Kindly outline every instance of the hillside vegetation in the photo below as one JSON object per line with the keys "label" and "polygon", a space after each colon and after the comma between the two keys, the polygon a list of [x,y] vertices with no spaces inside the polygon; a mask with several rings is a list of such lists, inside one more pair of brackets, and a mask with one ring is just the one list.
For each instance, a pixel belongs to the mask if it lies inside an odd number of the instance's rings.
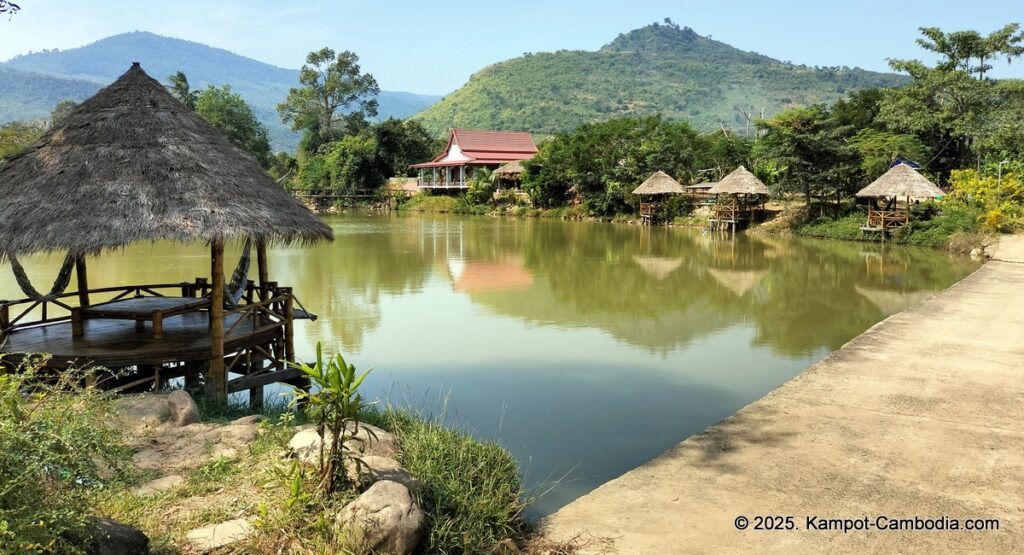
{"label": "hillside vegetation", "polygon": [[907,81],[903,76],[844,68],[813,68],[781,62],[763,55],[743,51],[669,22],[652,25],[626,33],[597,51],[565,51],[531,54],[489,66],[472,76],[466,84],[417,116],[429,130],[440,135],[450,127],[525,130],[545,135],[573,129],[581,124],[627,116],[659,115],[671,120],[686,120],[704,132],[722,126],[746,130],[749,120],[741,113],[770,116],[790,107],[835,101],[852,90],[899,85]]}
{"label": "hillside vegetation", "polygon": [[[275,106],[285,99],[290,88],[298,85],[298,70],[281,68],[227,51],[202,44],[145,32],[134,32],[112,36],[82,47],[66,50],[48,50],[18,56],[0,65],[0,90],[5,91],[0,100],[0,122],[46,118],[56,103],[63,99],[83,100],[124,73],[134,61],[140,62],[148,74],[162,82],[179,70],[187,74],[190,82],[197,89],[228,84],[252,107],[258,119],[267,127],[274,148],[294,151],[299,137],[281,122]],[[409,117],[435,101],[439,97],[402,92],[382,91],[379,96],[378,119]],[[44,76],[60,78],[46,80]]]}

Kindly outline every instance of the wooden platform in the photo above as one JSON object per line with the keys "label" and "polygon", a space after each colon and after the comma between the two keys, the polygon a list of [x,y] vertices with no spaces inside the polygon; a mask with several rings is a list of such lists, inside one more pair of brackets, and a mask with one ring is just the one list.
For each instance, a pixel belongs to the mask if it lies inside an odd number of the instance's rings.
{"label": "wooden platform", "polygon": [[[71,322],[60,322],[43,326],[17,329],[8,336],[1,350],[12,355],[31,353],[48,353],[52,355],[51,366],[90,363],[112,368],[140,365],[158,365],[172,362],[209,360],[211,344],[207,313],[203,312],[190,312],[167,320],[164,324],[163,337],[154,340],[150,329],[138,330],[134,322],[129,320],[85,320],[83,337],[73,337]],[[228,353],[272,341],[281,328],[267,319],[260,319],[254,327],[251,315],[226,314],[224,328],[232,332],[225,337],[225,352]]]}

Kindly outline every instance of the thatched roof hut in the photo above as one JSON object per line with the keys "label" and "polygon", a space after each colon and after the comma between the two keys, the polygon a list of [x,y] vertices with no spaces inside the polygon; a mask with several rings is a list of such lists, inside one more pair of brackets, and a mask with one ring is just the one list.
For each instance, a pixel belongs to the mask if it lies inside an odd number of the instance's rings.
{"label": "thatched roof hut", "polygon": [[211,241],[245,237],[261,241],[310,243],[332,238],[331,230],[276,183],[254,158],[228,141],[222,133],[184,106],[136,63],[122,77],[77,107],[59,127],[50,130],[37,143],[12,158],[0,168],[0,257],[38,252],[65,251],[77,254],[92,254],[138,242],[168,239],[185,242],[199,240]]}
{"label": "thatched roof hut", "polygon": [[521,160],[516,160],[504,164],[495,169],[492,173],[492,176],[498,179],[519,181],[525,171]]}
{"label": "thatched roof hut", "polygon": [[759,194],[768,195],[769,191],[766,185],[744,167],[740,166],[716,184],[709,190],[709,194]]}
{"label": "thatched roof hut", "polygon": [[907,164],[901,163],[894,166],[872,183],[856,193],[856,197],[883,197],[925,199],[943,196],[945,193],[929,180]]}
{"label": "thatched roof hut", "polygon": [[686,192],[680,183],[663,171],[658,171],[653,174],[631,193],[638,195],[649,195],[680,194]]}

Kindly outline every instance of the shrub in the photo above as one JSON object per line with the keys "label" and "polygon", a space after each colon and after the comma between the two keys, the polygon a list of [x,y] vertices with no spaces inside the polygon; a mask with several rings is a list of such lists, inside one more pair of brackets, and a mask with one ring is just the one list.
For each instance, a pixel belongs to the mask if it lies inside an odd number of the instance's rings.
{"label": "shrub", "polygon": [[42,361],[38,359],[17,369],[14,373],[0,374],[0,552],[81,553],[90,540],[86,518],[90,513],[89,494],[106,487],[110,480],[118,478],[128,467],[131,457],[116,425],[112,398],[94,387],[81,387],[90,372],[71,369],[57,377],[43,376],[39,369]]}
{"label": "shrub", "polygon": [[858,240],[863,236],[860,228],[864,222],[863,214],[854,213],[835,219],[828,217],[820,217],[798,228],[797,233],[804,236],[835,239]]}

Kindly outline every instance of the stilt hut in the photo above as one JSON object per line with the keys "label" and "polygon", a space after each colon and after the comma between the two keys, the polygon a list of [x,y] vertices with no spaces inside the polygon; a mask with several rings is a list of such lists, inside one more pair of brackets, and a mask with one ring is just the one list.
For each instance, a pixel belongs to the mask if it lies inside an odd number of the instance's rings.
{"label": "stilt hut", "polygon": [[713,230],[728,230],[735,231],[738,226],[748,223],[754,218],[757,212],[764,209],[764,203],[769,194],[768,187],[744,167],[740,166],[712,187],[707,193],[715,196],[712,215],[709,219],[709,228]]}
{"label": "stilt hut", "polygon": [[655,223],[662,200],[668,195],[683,194],[685,191],[681,184],[663,171],[658,171],[653,174],[631,193],[640,196],[640,214],[643,224]]}
{"label": "stilt hut", "polygon": [[933,199],[946,194],[934,184],[906,163],[898,163],[869,185],[856,193],[856,197],[868,199],[868,215],[866,224],[861,227],[862,231],[886,233],[893,229],[907,224],[911,216],[911,208],[914,201]]}
{"label": "stilt hut", "polygon": [[[0,302],[0,350],[6,363],[15,364],[30,353],[50,353],[52,369],[89,364],[123,370],[118,378],[106,377],[107,386],[121,390],[142,389],[184,376],[188,387],[202,384],[215,396],[248,389],[252,403],[261,403],[263,384],[301,379],[282,362],[294,360],[294,321],[305,314],[290,289],[270,281],[267,256],[268,242],[309,244],[332,239],[332,230],[278,186],[254,158],[229,142],[219,131],[183,105],[136,63],[120,78],[77,107],[61,124],[0,168],[0,260],[9,262],[27,299]],[[136,243],[162,240],[208,243],[210,251],[210,275],[192,281],[90,288],[86,260]],[[35,253],[62,253],[66,258],[56,282],[47,294],[39,294],[28,279],[17,258]],[[229,281],[225,279],[225,242],[244,241],[243,255]],[[247,279],[251,249],[256,251],[258,284]],[[72,272],[77,275],[77,291],[67,292]],[[241,376],[228,382],[230,374]]]}
{"label": "stilt hut", "polygon": [[504,189],[519,189],[525,169],[522,165],[522,161],[517,160],[501,165],[493,171],[492,176],[498,186],[498,190]]}

